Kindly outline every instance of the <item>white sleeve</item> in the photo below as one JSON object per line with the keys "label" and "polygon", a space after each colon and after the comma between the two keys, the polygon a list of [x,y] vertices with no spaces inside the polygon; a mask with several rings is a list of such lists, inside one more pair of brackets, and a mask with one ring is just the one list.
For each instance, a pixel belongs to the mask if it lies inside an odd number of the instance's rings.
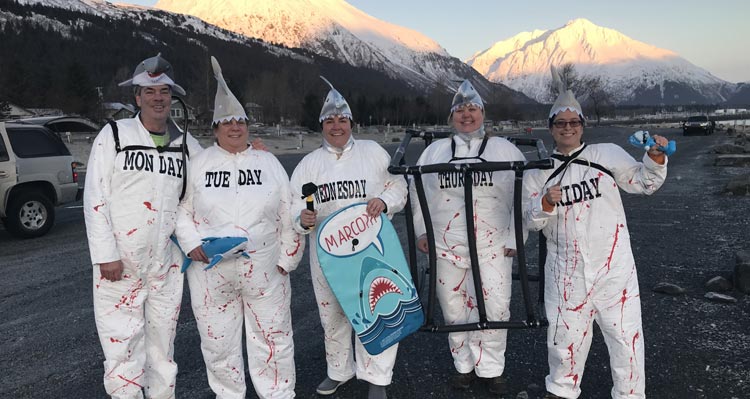
{"label": "white sleeve", "polygon": [[177,212],[177,221],[175,231],[175,235],[182,250],[186,256],[194,249],[202,245],[202,240],[195,223],[195,213],[193,203],[194,198],[198,185],[194,182],[198,181],[195,176],[199,169],[194,161],[189,161],[189,171],[187,185],[185,195],[178,207]]}
{"label": "white sleeve", "polygon": [[108,123],[96,137],[92,147],[87,166],[83,199],[84,215],[91,259],[93,264],[98,264],[116,261],[121,259],[111,224],[110,201],[112,194],[111,180],[114,169],[115,159],[117,155],[112,131]]}
{"label": "white sleeve", "polygon": [[278,209],[278,217],[280,221],[280,258],[277,264],[286,271],[290,272],[296,269],[304,251],[305,241],[299,233],[293,228],[294,220],[291,213],[291,207],[293,202],[291,189],[288,175],[278,160],[274,156],[273,161],[275,164],[275,172],[281,185],[279,206]]}
{"label": "white sleeve", "polygon": [[[512,249],[516,249],[515,226],[515,187],[515,170],[510,172],[514,174],[510,189],[511,193],[510,200],[507,211],[508,211],[511,219],[510,222],[510,235],[505,245],[505,248]],[[508,157],[508,161],[515,161],[526,162],[526,159],[522,152],[514,145],[509,143],[510,145],[510,152]],[[523,211],[526,207],[524,204],[528,202],[526,199],[522,189],[521,198],[521,209],[517,212],[522,212],[521,216],[523,233],[523,242],[525,243],[528,237],[528,228],[523,220]]]}
{"label": "white sleeve", "polygon": [[618,186],[623,190],[629,193],[636,194],[644,194],[648,195],[652,194],[660,188],[666,178],[667,170],[667,161],[665,155],[665,163],[661,165],[652,160],[645,152],[642,162],[638,162],[623,149],[615,144],[610,144],[606,145],[602,145],[608,160],[607,166],[613,173]]}
{"label": "white sleeve", "polygon": [[382,169],[385,176],[383,190],[377,197],[383,200],[387,207],[387,214],[389,218],[403,209],[406,203],[407,193],[407,184],[404,176],[391,174],[387,169],[390,162],[390,157],[386,151],[378,145],[381,153],[381,159],[376,160],[381,164],[377,166]]}
{"label": "white sleeve", "polygon": [[542,230],[548,223],[551,218],[557,216],[557,207],[554,207],[551,213],[544,212],[542,205],[543,191],[547,174],[542,169],[532,169],[526,171],[524,175],[523,194],[526,201],[523,207],[523,213],[525,225],[528,230],[535,231]]}
{"label": "white sleeve", "polygon": [[313,229],[305,229],[301,226],[299,217],[302,210],[306,209],[306,204],[304,199],[302,196],[302,185],[311,181],[308,174],[310,167],[308,166],[307,155],[297,166],[293,172],[290,183],[291,203],[289,216],[292,228],[297,232],[301,234],[309,234]]}

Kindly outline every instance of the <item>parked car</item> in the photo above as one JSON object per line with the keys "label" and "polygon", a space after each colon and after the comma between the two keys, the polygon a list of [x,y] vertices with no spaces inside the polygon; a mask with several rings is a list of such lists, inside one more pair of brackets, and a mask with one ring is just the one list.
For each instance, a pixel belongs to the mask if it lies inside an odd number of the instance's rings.
{"label": "parked car", "polygon": [[715,122],[711,120],[705,115],[699,115],[695,116],[690,116],[683,124],[683,135],[687,136],[687,135],[695,133],[697,134],[708,135],[713,134],[715,129]]}
{"label": "parked car", "polygon": [[55,221],[55,206],[81,200],[82,190],[78,184],[77,165],[67,147],[59,136],[44,126],[22,123],[0,122],[0,217],[8,232],[17,237],[26,238],[38,237],[47,233]]}

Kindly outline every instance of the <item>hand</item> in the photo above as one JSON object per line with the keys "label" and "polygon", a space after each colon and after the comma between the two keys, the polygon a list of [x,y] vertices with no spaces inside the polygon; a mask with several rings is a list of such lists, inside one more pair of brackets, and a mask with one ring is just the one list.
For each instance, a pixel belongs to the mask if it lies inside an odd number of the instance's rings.
{"label": "hand", "polygon": [[655,142],[657,144],[653,146],[647,151],[651,154],[658,154],[664,152],[659,148],[663,147],[667,147],[669,143],[667,139],[665,137],[658,135],[653,135],[652,138]]}
{"label": "hand", "polygon": [[554,206],[562,200],[562,191],[559,183],[555,185],[548,188],[546,193],[545,193],[544,197],[549,204]]}
{"label": "hand", "polygon": [[300,213],[300,223],[302,227],[307,229],[315,226],[317,217],[317,211],[311,211],[307,209],[303,209]]}
{"label": "hand", "polygon": [[366,210],[368,215],[372,218],[374,218],[378,216],[384,211],[386,206],[383,200],[379,198],[372,198],[367,204]]}
{"label": "hand", "polygon": [[268,148],[263,141],[259,138],[255,138],[251,143],[251,144],[252,149],[263,151],[268,151]]}
{"label": "hand", "polygon": [[504,251],[504,256],[507,257],[515,257],[517,253],[516,249],[505,248]]}
{"label": "hand", "polygon": [[199,261],[203,263],[209,263],[209,261],[205,253],[202,248],[202,246],[198,246],[189,252],[188,255],[189,258],[194,261]]}
{"label": "hand", "polygon": [[276,267],[278,272],[283,276],[287,276],[288,274],[288,272],[280,266],[277,265]]}
{"label": "hand", "polygon": [[101,276],[106,279],[110,281],[118,281],[122,279],[122,275],[124,268],[123,264],[121,260],[111,262],[103,263],[99,264]]}
{"label": "hand", "polygon": [[417,247],[420,251],[424,253],[428,253],[429,248],[426,234],[423,234],[418,238],[417,243]]}

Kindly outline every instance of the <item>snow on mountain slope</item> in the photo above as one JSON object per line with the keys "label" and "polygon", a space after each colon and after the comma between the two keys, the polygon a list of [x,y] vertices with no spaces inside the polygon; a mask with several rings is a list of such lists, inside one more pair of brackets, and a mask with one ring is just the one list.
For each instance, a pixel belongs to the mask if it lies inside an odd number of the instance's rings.
{"label": "snow on mountain slope", "polygon": [[548,101],[549,66],[573,63],[580,77],[601,77],[606,90],[610,91],[616,103],[642,102],[646,103],[717,102],[725,100],[726,89],[730,84],[714,76],[707,71],[692,64],[674,52],[634,40],[614,30],[596,25],[585,19],[576,19],[555,30],[526,32],[497,43],[488,49],[473,56],[466,62],[491,81],[503,83],[539,101]]}
{"label": "snow on mountain slope", "polygon": [[476,72],[448,54],[438,43],[418,32],[377,19],[361,11],[342,0],[276,0],[272,2],[257,0],[218,0],[209,2],[197,0],[159,0],[155,7],[164,10],[192,15],[222,28],[273,43],[279,43],[291,47],[302,47],[320,55],[353,65],[370,68],[385,72],[390,76],[407,81],[415,87],[430,88],[437,82],[449,82],[466,78],[476,78],[483,80]]}

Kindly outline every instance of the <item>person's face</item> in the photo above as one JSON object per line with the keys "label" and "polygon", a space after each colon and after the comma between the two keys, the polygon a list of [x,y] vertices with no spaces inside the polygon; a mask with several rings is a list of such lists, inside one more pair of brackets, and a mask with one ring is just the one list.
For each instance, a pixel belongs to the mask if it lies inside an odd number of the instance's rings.
{"label": "person's face", "polygon": [[171,89],[167,84],[158,86],[142,87],[139,91],[135,98],[137,104],[141,111],[141,119],[145,126],[150,130],[163,130],[170,115],[171,97]]}
{"label": "person's face", "polygon": [[[554,119],[550,131],[558,149],[561,153],[568,154],[574,149],[581,145],[583,127],[579,115],[573,111],[566,110],[557,114]],[[577,125],[572,127],[571,123]]]}
{"label": "person's face", "polygon": [[480,107],[473,104],[468,104],[459,107],[453,112],[452,119],[452,123],[455,130],[460,133],[470,133],[475,131],[481,127],[484,120],[484,116]]}
{"label": "person's face", "polygon": [[338,148],[343,148],[348,142],[352,132],[351,122],[350,119],[344,116],[334,115],[324,120],[322,124],[323,134],[327,142],[331,145]]}
{"label": "person's face", "polygon": [[248,146],[248,139],[249,133],[247,123],[245,120],[238,121],[234,119],[233,120],[221,122],[214,127],[214,132],[218,145],[225,150],[231,153],[237,153],[246,150]]}

